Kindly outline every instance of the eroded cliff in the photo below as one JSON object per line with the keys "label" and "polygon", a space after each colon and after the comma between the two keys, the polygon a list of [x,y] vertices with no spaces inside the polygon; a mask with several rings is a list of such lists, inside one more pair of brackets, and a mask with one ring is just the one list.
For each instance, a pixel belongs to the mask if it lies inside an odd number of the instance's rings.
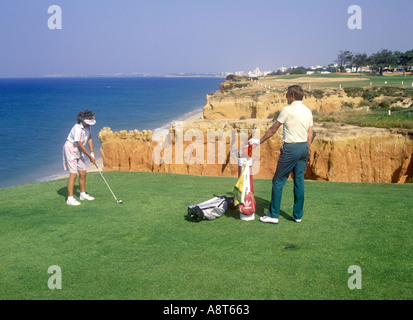
{"label": "eroded cliff", "polygon": [[[286,90],[263,88],[259,87],[255,84],[250,84],[251,88],[234,88],[230,90],[223,89],[212,94],[207,95],[206,100],[206,104],[203,109],[203,114],[205,119],[262,119],[273,118],[276,113],[280,111],[288,104],[285,95]],[[345,104],[349,105],[351,104],[358,105],[363,98],[357,97],[348,97],[342,88],[331,89],[319,96],[309,93],[306,95],[305,102],[306,106],[311,109],[323,114],[338,110]]]}
{"label": "eroded cliff", "polygon": [[[274,120],[264,119],[233,120],[220,119],[216,120],[203,120],[185,121],[156,137],[152,131],[113,132],[108,128],[104,128],[99,135],[102,145],[101,152],[106,170],[144,171],[217,176],[237,176],[236,150],[252,135],[261,136],[272,124]],[[347,126],[336,124],[328,127],[315,125],[314,129],[317,134],[312,145],[305,175],[307,179],[327,181],[370,182],[382,182],[403,183],[413,177],[413,130],[395,130]],[[257,178],[272,178],[282,143],[281,127],[278,133],[254,151],[255,162],[254,173]]]}
{"label": "eroded cliff", "polygon": [[[287,103],[285,96],[287,86],[285,82],[298,80],[250,80],[226,81],[221,84],[220,90],[207,96],[201,119],[178,122],[167,130],[155,131],[127,131],[113,132],[109,128],[105,128],[98,134],[102,144],[101,153],[104,163],[104,170],[116,170],[158,172],[218,176],[238,176],[237,153],[251,136],[260,138],[273,123],[277,114]],[[311,147],[305,175],[306,179],[329,181],[403,183],[413,178],[413,130],[393,129],[363,128],[335,123],[323,123],[314,126],[316,136]],[[328,87],[323,90],[307,90],[304,102],[312,111],[321,114],[338,111],[347,105],[357,106],[362,98],[348,96],[341,87]],[[254,151],[254,175],[259,178],[273,178],[282,142],[282,126],[276,134]],[[308,78],[299,78],[309,89],[311,85],[305,82]],[[310,78],[312,80],[325,81],[321,78]],[[340,78],[340,82],[354,78]]]}

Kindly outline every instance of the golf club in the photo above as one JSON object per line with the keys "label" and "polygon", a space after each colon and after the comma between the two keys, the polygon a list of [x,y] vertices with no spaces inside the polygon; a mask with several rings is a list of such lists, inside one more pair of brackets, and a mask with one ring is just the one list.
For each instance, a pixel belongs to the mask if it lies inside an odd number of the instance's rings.
{"label": "golf club", "polygon": [[117,202],[119,204],[123,204],[123,201],[122,200],[118,200],[110,187],[103,175],[99,167],[95,164],[95,165],[104,181],[112,194],[114,198]]}

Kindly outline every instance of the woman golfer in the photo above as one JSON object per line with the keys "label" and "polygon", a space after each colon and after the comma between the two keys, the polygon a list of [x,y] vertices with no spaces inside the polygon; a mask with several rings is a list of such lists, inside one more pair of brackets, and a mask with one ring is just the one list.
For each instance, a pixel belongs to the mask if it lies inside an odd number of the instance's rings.
{"label": "woman golfer", "polygon": [[[95,158],[93,151],[93,144],[91,132],[91,128],[96,122],[94,112],[89,110],[87,110],[79,113],[77,117],[77,123],[72,128],[63,147],[63,164],[65,171],[69,171],[70,176],[69,176],[67,188],[68,192],[67,204],[70,205],[77,206],[81,204],[73,196],[74,186],[77,175],[79,172],[80,200],[93,200],[95,199],[86,193],[86,175],[85,154],[95,166],[96,165]],[[85,149],[86,143],[89,147],[90,153]]]}

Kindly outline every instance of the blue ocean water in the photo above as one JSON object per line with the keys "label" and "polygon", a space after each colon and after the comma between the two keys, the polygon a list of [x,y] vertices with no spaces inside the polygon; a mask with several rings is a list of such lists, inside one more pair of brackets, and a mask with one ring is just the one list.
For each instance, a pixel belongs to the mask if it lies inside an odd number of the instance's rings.
{"label": "blue ocean water", "polygon": [[0,79],[0,188],[45,180],[64,174],[62,164],[62,147],[70,130],[75,123],[77,114],[83,110],[90,109],[95,112],[97,123],[92,129],[95,154],[99,157],[100,142],[98,138],[99,131],[104,127],[110,127],[113,131],[138,129],[139,130],[159,128],[195,110],[201,111],[205,103],[206,94],[216,91],[223,79],[219,78],[151,78],[57,78],[21,79]]}

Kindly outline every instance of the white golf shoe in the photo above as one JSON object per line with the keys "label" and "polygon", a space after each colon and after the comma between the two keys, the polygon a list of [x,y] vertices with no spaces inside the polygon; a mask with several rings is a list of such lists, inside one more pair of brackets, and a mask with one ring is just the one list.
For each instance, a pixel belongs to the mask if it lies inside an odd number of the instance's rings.
{"label": "white golf shoe", "polygon": [[91,195],[84,193],[83,195],[81,192],[80,196],[80,200],[88,200],[90,201],[95,199],[94,197],[90,196]]}
{"label": "white golf shoe", "polygon": [[258,219],[262,222],[267,223],[278,224],[278,219],[276,218],[272,218],[268,216],[263,216]]}
{"label": "white golf shoe", "polygon": [[68,204],[66,205],[77,206],[81,205],[82,204],[75,199],[73,198],[68,199],[70,198],[68,198],[66,203]]}

